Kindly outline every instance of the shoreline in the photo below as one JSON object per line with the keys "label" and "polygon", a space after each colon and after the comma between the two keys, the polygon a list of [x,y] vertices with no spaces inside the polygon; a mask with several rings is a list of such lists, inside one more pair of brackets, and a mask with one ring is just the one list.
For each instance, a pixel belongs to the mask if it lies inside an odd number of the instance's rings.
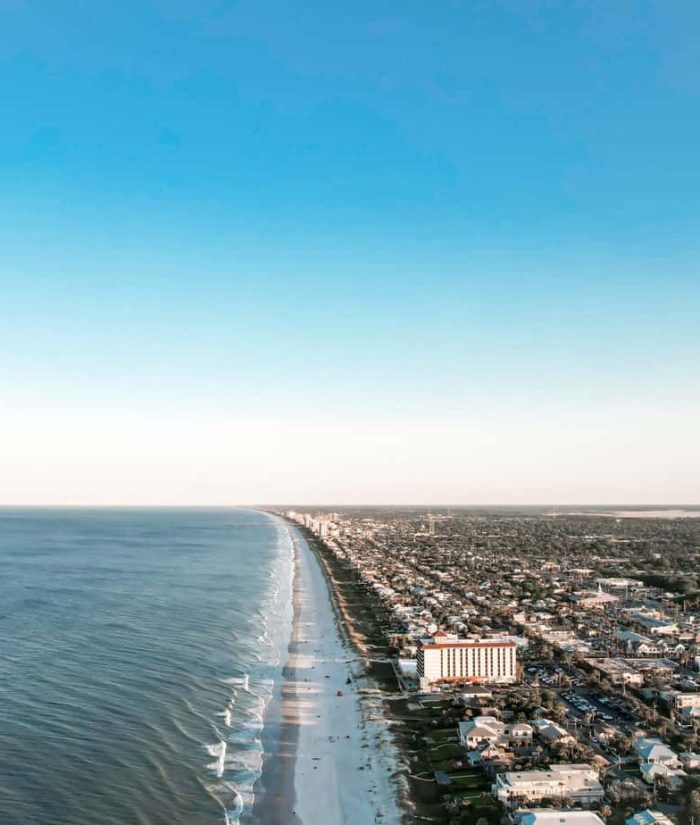
{"label": "shoreline", "polygon": [[347,606],[339,602],[339,595],[324,559],[299,527],[274,514],[289,529],[294,548],[293,613],[292,631],[280,687],[268,709],[262,738],[265,754],[262,773],[256,787],[252,813],[242,821],[258,825],[310,825],[322,821],[326,825],[351,823],[399,825],[403,818],[393,777],[401,768],[376,694],[378,690],[369,672],[366,649],[353,630]]}
{"label": "shoreline", "polygon": [[292,594],[293,613],[291,634],[287,649],[287,658],[281,674],[281,682],[266,712],[261,740],[265,756],[261,775],[254,787],[254,800],[251,815],[241,821],[256,825],[264,825],[268,823],[301,823],[294,811],[296,800],[295,773],[299,736],[299,715],[294,700],[294,686],[298,677],[294,663],[300,642],[301,598],[302,589],[298,546],[290,531],[290,539],[293,544],[293,571]]}

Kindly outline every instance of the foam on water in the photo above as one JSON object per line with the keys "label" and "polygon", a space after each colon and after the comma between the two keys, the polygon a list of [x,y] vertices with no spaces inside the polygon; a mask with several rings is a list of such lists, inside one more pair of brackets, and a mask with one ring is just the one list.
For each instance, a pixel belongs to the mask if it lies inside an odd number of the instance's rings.
{"label": "foam on water", "polygon": [[245,674],[244,676],[240,677],[231,677],[222,679],[222,683],[227,684],[240,686],[244,690],[249,690],[249,674]]}
{"label": "foam on water", "polygon": [[246,667],[238,675],[222,678],[222,682],[232,688],[232,694],[225,708],[218,714],[226,729],[214,728],[221,741],[207,747],[208,754],[218,758],[207,767],[222,782],[212,789],[222,801],[225,809],[225,825],[238,825],[242,816],[252,810],[254,799],[254,786],[262,772],[264,752],[261,740],[266,710],[275,693],[291,633],[292,614],[293,544],[290,528],[276,520],[278,533],[276,560],[268,577],[266,591],[259,608],[250,618],[251,640],[255,640],[255,644],[245,648],[247,655],[233,665]]}
{"label": "foam on water", "polygon": [[261,772],[264,754],[261,742],[266,709],[278,690],[291,624],[292,542],[282,523],[260,513],[192,511],[127,510],[0,513],[0,550],[3,635],[11,652],[3,663],[3,701],[0,705],[0,823],[7,825],[44,821],[59,825],[112,824],[187,820],[188,825],[210,825],[224,820],[233,825],[253,806],[253,787]]}
{"label": "foam on water", "polygon": [[234,691],[233,695],[224,710],[217,714],[217,716],[223,719],[224,725],[228,728],[232,728],[233,710],[237,695],[237,691]]}
{"label": "foam on water", "polygon": [[224,810],[225,821],[225,825],[236,825],[240,822],[240,817],[244,809],[244,802],[242,797],[235,787],[231,785],[228,786],[230,792],[233,796],[233,801],[230,807]]}
{"label": "foam on water", "polygon": [[227,746],[227,742],[221,739],[218,743],[206,746],[206,750],[209,755],[216,758],[215,762],[209,764],[208,768],[214,772],[217,777],[221,777],[224,771]]}

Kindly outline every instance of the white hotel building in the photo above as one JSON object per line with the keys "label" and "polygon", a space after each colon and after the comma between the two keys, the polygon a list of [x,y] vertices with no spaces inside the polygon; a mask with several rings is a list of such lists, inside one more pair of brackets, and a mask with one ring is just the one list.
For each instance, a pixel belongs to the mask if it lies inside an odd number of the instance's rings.
{"label": "white hotel building", "polygon": [[441,682],[483,682],[507,684],[516,682],[516,645],[514,641],[498,639],[479,640],[475,639],[462,639],[439,630],[431,637],[419,640],[417,650],[417,672],[421,689],[426,690]]}

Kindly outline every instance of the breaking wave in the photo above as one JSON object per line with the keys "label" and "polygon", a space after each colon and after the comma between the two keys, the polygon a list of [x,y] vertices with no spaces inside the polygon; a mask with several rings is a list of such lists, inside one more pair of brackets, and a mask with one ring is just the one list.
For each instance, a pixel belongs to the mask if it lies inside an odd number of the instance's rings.
{"label": "breaking wave", "polygon": [[281,680],[281,671],[291,633],[292,610],[293,544],[289,528],[277,521],[278,535],[276,560],[268,576],[265,594],[258,609],[248,620],[249,633],[239,633],[240,665],[247,664],[247,668],[238,674],[222,677],[220,681],[231,691],[227,704],[217,715],[218,723],[212,724],[218,742],[206,746],[206,753],[215,760],[206,765],[210,775],[218,781],[211,788],[224,805],[226,825],[238,825],[242,816],[251,812],[254,804],[254,787],[262,772],[264,757],[262,741],[266,711]]}

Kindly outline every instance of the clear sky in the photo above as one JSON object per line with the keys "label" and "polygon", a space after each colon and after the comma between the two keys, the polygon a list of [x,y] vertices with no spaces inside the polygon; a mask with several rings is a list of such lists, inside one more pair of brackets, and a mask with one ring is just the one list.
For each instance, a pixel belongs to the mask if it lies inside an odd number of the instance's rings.
{"label": "clear sky", "polygon": [[652,503],[700,502],[700,51],[697,47],[700,6],[690,0],[475,0],[331,1],[231,0],[0,0],[0,459],[0,503]]}

